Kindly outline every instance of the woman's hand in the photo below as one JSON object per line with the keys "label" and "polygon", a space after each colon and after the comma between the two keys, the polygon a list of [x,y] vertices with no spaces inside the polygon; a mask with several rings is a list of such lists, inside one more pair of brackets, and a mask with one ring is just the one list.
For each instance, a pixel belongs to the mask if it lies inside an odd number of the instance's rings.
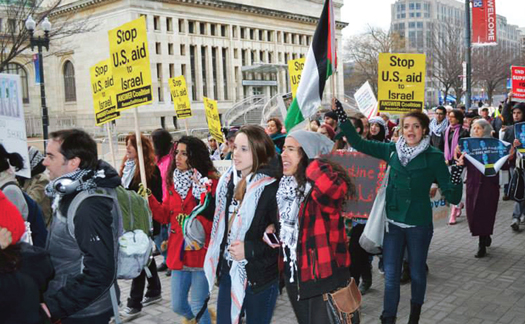
{"label": "woman's hand", "polygon": [[5,228],[0,228],[0,249],[6,249],[12,242],[12,235],[10,231]]}
{"label": "woman's hand", "polygon": [[465,153],[462,153],[459,158],[456,159],[456,165],[460,166],[464,166],[464,159]]}
{"label": "woman's hand", "polygon": [[513,144],[514,147],[519,147],[523,144],[517,139],[514,139]]}
{"label": "woman's hand", "polygon": [[237,240],[232,243],[229,248],[229,251],[232,257],[235,261],[240,261],[245,259],[244,241],[239,241]]}

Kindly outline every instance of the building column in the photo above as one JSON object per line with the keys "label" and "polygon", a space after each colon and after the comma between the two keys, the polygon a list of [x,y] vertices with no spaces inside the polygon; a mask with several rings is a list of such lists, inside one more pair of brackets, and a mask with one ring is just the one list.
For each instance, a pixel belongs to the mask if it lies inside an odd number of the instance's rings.
{"label": "building column", "polygon": [[194,86],[196,87],[196,91],[197,97],[194,101],[202,101],[203,99],[203,95],[202,86],[203,82],[202,77],[202,71],[201,60],[202,62],[201,53],[201,46],[199,45],[195,45],[195,75],[196,79],[194,82]]}
{"label": "building column", "polygon": [[212,98],[217,101],[217,97],[216,99],[214,94],[213,79],[213,71],[212,54],[212,50],[211,46],[212,45],[204,47],[206,48],[206,64],[207,74],[206,76],[208,81],[207,84],[208,98]]}
{"label": "building column", "polygon": [[224,100],[224,88],[226,85],[224,84],[223,75],[224,71],[227,67],[222,64],[223,60],[222,49],[222,47],[217,47],[217,78],[218,96],[217,100]]}

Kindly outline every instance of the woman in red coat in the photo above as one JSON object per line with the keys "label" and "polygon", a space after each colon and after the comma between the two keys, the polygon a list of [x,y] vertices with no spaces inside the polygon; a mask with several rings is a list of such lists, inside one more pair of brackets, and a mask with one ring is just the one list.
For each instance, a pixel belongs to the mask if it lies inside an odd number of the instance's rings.
{"label": "woman in red coat", "polygon": [[[218,175],[209,156],[206,145],[200,139],[190,136],[182,136],[173,152],[173,159],[168,171],[166,182],[169,194],[161,205],[152,195],[149,199],[154,219],[163,224],[171,224],[171,228],[168,243],[167,265],[169,269],[173,270],[171,278],[172,306],[174,312],[184,317],[183,323],[191,323],[203,305],[208,295],[208,284],[202,268],[209,242],[215,205],[215,191],[218,180]],[[201,229],[205,234],[205,245],[201,248],[196,250],[194,246],[186,246],[181,225],[185,219],[206,195],[211,192],[212,196],[208,207],[197,218],[201,225]],[[211,323],[210,315],[207,310],[201,318],[200,323]],[[191,302],[187,299],[191,288]]]}

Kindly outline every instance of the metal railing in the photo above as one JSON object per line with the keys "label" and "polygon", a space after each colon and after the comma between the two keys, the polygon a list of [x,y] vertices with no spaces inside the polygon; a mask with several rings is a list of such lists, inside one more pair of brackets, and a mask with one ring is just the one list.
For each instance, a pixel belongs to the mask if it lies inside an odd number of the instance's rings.
{"label": "metal railing", "polygon": [[261,122],[260,120],[261,125],[265,126],[268,119],[272,117],[277,117],[282,120],[286,118],[287,109],[286,105],[283,99],[291,97],[291,93],[283,94],[281,93],[274,96],[267,102],[263,108]]}
{"label": "metal railing", "polygon": [[[269,99],[266,95],[255,95],[244,99],[234,104],[234,106],[227,111],[224,115],[225,126],[239,126],[248,123],[253,123],[254,115],[256,116],[258,114],[253,112],[254,109],[263,109],[265,101]],[[258,123],[260,121],[260,117],[255,119],[255,123]]]}

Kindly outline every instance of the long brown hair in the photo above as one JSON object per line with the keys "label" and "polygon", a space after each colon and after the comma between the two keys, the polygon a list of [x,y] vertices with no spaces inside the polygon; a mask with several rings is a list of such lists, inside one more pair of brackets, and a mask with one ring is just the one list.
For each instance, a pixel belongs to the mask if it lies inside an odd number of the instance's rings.
{"label": "long brown hair", "polygon": [[215,166],[214,166],[205,143],[199,138],[192,136],[182,136],[176,144],[174,149],[172,151],[172,159],[167,171],[166,184],[170,189],[173,185],[173,174],[176,168],[176,153],[179,144],[185,144],[188,158],[187,163],[188,167],[197,169],[202,176],[211,179],[215,179],[219,178]]}
{"label": "long brown hair", "polygon": [[[255,125],[245,125],[235,134],[237,136],[242,133],[247,136],[250,149],[253,161],[252,167],[249,173],[255,173],[262,167],[269,164],[270,160],[275,156],[275,147],[272,140],[261,126]],[[237,186],[235,193],[235,199],[241,202],[246,191],[246,178],[245,176]]]}
{"label": "long brown hair", "polygon": [[[141,134],[141,139],[144,158],[146,176],[146,180],[149,184],[151,180],[155,174],[156,162],[156,158],[154,149],[151,140],[145,136]],[[129,134],[125,140],[126,146],[130,140],[132,146],[137,152],[137,156],[135,160],[136,165],[135,172],[131,185],[135,185],[141,182],[139,162],[138,159],[138,154],[137,143],[135,134]],[[127,156],[124,156],[121,166],[119,174],[122,177],[125,164],[127,160]]]}

